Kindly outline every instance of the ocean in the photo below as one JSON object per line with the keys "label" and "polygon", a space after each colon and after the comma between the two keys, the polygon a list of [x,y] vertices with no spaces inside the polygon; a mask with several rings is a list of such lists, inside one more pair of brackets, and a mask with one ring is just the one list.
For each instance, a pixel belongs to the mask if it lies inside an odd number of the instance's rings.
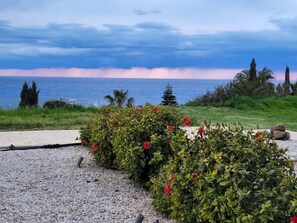
{"label": "ocean", "polygon": [[227,83],[231,80],[215,80],[193,79],[143,79],[99,78],[94,78],[44,77],[0,77],[0,108],[5,109],[17,108],[20,100],[20,93],[25,80],[29,86],[35,81],[40,92],[39,95],[39,106],[42,106],[45,101],[56,99],[64,99],[74,103],[86,106],[98,106],[107,105],[108,103],[104,98],[105,95],[112,95],[113,89],[119,89],[128,90],[129,94],[128,96],[135,98],[135,105],[143,105],[147,103],[156,104],[161,104],[163,93],[168,82],[173,88],[173,93],[176,97],[179,104],[183,104],[195,98],[204,94],[208,91],[214,90],[216,86]]}

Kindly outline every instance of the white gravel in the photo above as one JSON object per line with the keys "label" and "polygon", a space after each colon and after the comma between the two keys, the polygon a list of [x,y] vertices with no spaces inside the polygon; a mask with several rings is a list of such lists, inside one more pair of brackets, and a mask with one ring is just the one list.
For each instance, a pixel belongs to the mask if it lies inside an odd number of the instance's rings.
{"label": "white gravel", "polygon": [[[91,154],[84,147],[79,146],[56,149],[43,149],[20,151],[0,151],[0,222],[36,222],[40,223],[45,222],[59,222],[68,223],[72,222],[127,223],[134,223],[139,212],[145,216],[143,223],[164,222],[174,223],[175,221],[162,218],[155,211],[151,204],[152,199],[147,192],[140,188],[138,188],[128,179],[126,175],[117,171],[110,170],[99,167],[95,163]],[[81,168],[75,167],[80,156],[84,157]]]}

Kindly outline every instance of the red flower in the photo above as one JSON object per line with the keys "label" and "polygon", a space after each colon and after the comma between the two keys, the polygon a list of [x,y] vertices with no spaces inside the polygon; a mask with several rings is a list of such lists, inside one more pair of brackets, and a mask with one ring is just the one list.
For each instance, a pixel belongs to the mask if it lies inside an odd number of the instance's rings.
{"label": "red flower", "polygon": [[171,189],[171,184],[167,184],[164,188],[164,193],[166,196],[170,193]]}
{"label": "red flower", "polygon": [[120,123],[116,120],[114,120],[113,122],[112,120],[112,125],[114,125],[114,126],[119,124]]}
{"label": "red flower", "polygon": [[257,138],[261,136],[263,133],[264,132],[260,132],[260,131],[255,134],[255,135]]}
{"label": "red flower", "polygon": [[171,175],[168,179],[168,181],[173,181],[175,179],[175,175]]}
{"label": "red flower", "polygon": [[202,127],[200,127],[198,133],[199,131],[199,133],[201,137],[204,132],[204,128]]}
{"label": "red flower", "polygon": [[185,123],[187,121],[190,121],[190,118],[187,116],[185,116],[184,119]]}
{"label": "red flower", "polygon": [[167,128],[168,131],[173,131],[174,130],[174,126],[170,125],[168,125]]}
{"label": "red flower", "polygon": [[290,219],[290,223],[297,223],[297,217],[293,217]]}
{"label": "red flower", "polygon": [[156,106],[154,106],[153,109],[154,112],[157,112],[158,111],[158,107]]}
{"label": "red flower", "polygon": [[190,120],[188,120],[183,123],[184,126],[188,126],[192,124],[192,121]]}
{"label": "red flower", "polygon": [[92,144],[91,146],[91,150],[95,152],[97,149],[97,144]]}
{"label": "red flower", "polygon": [[143,149],[145,150],[149,149],[150,145],[151,144],[147,141],[146,140],[143,144]]}
{"label": "red flower", "polygon": [[191,174],[192,178],[195,178],[199,175],[195,172],[194,172]]}

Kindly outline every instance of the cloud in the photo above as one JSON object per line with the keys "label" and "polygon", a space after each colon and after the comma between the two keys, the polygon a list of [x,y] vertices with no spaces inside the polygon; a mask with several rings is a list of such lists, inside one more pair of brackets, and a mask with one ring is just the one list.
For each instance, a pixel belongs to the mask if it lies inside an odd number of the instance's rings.
{"label": "cloud", "polygon": [[[243,69],[248,67],[251,59],[255,57],[259,70],[266,66],[275,71],[282,71],[287,64],[292,70],[297,70],[297,63],[296,59],[297,47],[297,35],[284,35],[283,30],[244,31],[211,33],[207,34],[186,34],[177,28],[166,23],[150,22],[141,22],[134,25],[106,24],[100,28],[76,24],[49,24],[45,26],[31,27],[22,27],[14,26],[5,21],[0,21],[0,69],[26,69],[60,67],[69,68],[75,67],[82,68],[108,68],[112,67],[121,68],[145,67],[150,68],[162,67],[175,68],[185,68],[190,67],[208,69]],[[283,27],[291,26],[292,22],[287,22]]]}
{"label": "cloud", "polygon": [[133,13],[140,16],[145,15],[149,14],[148,13],[148,12],[138,9],[133,9]]}
{"label": "cloud", "polygon": [[136,28],[144,29],[157,30],[165,32],[169,31],[173,31],[177,30],[176,28],[171,26],[164,23],[154,22],[142,22],[135,25]]}
{"label": "cloud", "polygon": [[[105,78],[144,78],[167,79],[233,79],[236,74],[242,70],[238,69],[210,69],[188,68],[156,68],[150,69],[138,67],[133,67],[135,68],[127,69],[112,68],[94,69],[71,68],[65,69],[66,68],[34,69],[27,70],[17,69],[0,69],[0,76],[26,76],[35,77],[39,76],[44,77],[76,77]],[[284,80],[284,73],[280,72],[276,72],[274,76],[276,80]],[[291,71],[290,76],[291,82],[297,81],[297,71]]]}
{"label": "cloud", "polygon": [[59,77],[73,77],[112,78],[145,78],[168,79],[232,79],[236,73],[237,73],[241,70],[233,69],[208,69],[186,68],[155,68],[151,69],[136,67],[129,69],[108,68],[102,69],[90,69],[72,68],[66,69],[62,68],[56,69],[38,69],[24,70],[12,69],[0,70],[0,76],[28,76]]}
{"label": "cloud", "polygon": [[157,9],[155,9],[150,11],[146,11],[139,9],[133,9],[133,13],[139,16],[149,15],[150,14],[155,15],[163,13],[159,10]]}
{"label": "cloud", "polygon": [[272,18],[270,19],[271,23],[275,24],[281,31],[283,31],[287,33],[297,34],[297,17],[293,17],[295,18],[286,18],[288,19],[280,18]]}
{"label": "cloud", "polygon": [[151,13],[154,14],[162,14],[162,12],[160,10],[156,9],[155,10],[151,10]]}

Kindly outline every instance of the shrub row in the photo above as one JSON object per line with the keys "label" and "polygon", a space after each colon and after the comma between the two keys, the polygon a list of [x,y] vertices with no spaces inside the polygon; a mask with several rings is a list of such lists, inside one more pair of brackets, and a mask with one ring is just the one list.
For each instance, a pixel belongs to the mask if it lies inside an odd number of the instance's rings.
{"label": "shrub row", "polygon": [[132,108],[118,109],[110,107],[101,108],[98,117],[90,121],[87,128],[81,132],[82,143],[90,146],[95,158],[100,165],[111,168],[116,168],[129,173],[133,181],[149,188],[154,197],[154,205],[157,210],[183,223],[210,222],[287,222],[297,213],[297,183],[292,162],[285,155],[286,150],[278,148],[275,142],[269,141],[264,132],[253,133],[244,131],[240,125],[227,126],[223,125],[210,126],[207,122],[197,130],[186,136],[185,131],[178,126],[191,124],[191,120],[187,117],[183,118],[171,108],[146,106],[142,108]]}

